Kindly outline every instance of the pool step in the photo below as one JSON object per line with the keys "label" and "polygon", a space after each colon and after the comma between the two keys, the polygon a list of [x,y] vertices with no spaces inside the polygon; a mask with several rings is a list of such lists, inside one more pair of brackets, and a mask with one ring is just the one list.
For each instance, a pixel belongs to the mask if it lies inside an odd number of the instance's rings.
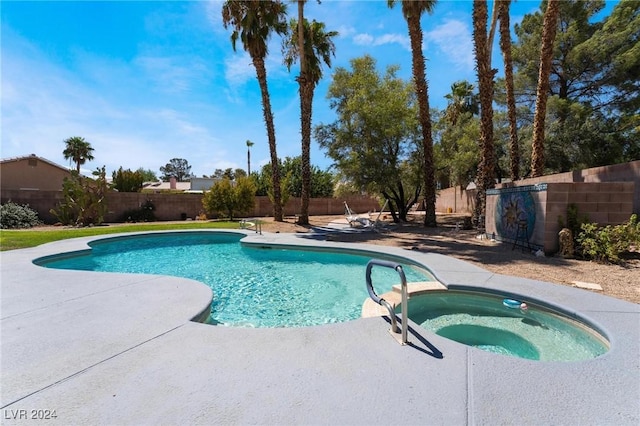
{"label": "pool step", "polygon": [[[409,298],[416,295],[423,294],[429,291],[440,291],[447,290],[446,286],[436,281],[431,281],[427,282],[416,282],[407,284],[408,296]],[[382,306],[376,303],[368,297],[363,304],[361,313],[361,317],[365,318],[388,315],[387,310]],[[381,297],[392,305],[394,308],[401,303],[401,291],[400,284],[392,286],[392,291],[382,294]]]}
{"label": "pool step", "polygon": [[[447,290],[447,287],[441,283],[437,281],[426,281],[424,282],[413,282],[407,284],[408,288],[407,287],[409,297],[418,295],[429,291],[440,290]],[[400,283],[392,286],[392,291],[401,294],[401,288]]]}

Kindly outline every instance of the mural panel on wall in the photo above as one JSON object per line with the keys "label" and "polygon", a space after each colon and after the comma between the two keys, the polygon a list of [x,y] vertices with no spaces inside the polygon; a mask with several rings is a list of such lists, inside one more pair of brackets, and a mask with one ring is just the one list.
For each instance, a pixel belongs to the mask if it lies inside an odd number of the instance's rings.
{"label": "mural panel on wall", "polygon": [[516,188],[508,188],[497,190],[498,194],[496,201],[495,217],[494,217],[497,233],[504,239],[514,240],[523,238],[522,234],[518,235],[519,226],[521,234],[525,228],[527,232],[527,241],[531,236],[535,225],[536,215],[535,202],[531,193],[532,187],[518,187]]}

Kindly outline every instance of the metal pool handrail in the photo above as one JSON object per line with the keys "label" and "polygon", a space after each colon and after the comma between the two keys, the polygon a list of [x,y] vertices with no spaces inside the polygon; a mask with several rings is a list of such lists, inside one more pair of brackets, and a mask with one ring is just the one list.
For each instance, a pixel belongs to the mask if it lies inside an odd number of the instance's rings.
{"label": "metal pool handrail", "polygon": [[408,317],[407,310],[407,282],[405,274],[401,265],[397,263],[378,259],[373,259],[368,262],[366,270],[366,284],[368,293],[372,300],[378,304],[387,308],[391,321],[391,331],[398,334],[397,317],[393,308],[390,303],[377,295],[374,290],[371,278],[371,271],[374,265],[385,267],[396,270],[400,276],[401,280],[401,312],[402,316],[401,327],[401,344],[406,344],[407,342]]}

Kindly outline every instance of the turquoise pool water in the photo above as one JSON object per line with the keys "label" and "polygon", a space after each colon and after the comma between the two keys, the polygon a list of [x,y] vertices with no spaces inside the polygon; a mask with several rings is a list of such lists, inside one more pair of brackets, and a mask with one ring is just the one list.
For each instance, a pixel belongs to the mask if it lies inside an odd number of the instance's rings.
{"label": "turquoise pool water", "polygon": [[504,298],[479,293],[447,291],[415,296],[410,299],[408,305],[408,315],[413,321],[443,337],[490,352],[533,360],[546,361],[576,361],[596,358],[608,351],[608,342],[598,333],[587,326],[564,315],[528,303],[528,308],[524,310],[505,307]]}
{"label": "turquoise pool water", "polygon": [[[91,243],[92,250],[88,253],[37,260],[37,264],[48,268],[167,275],[189,278],[202,282],[211,287],[214,293],[210,319],[211,324],[259,327],[284,327],[307,326],[346,321],[360,317],[363,302],[368,296],[365,283],[365,271],[369,256],[323,251],[271,248],[253,248],[244,246],[238,241],[244,236],[239,234],[207,233],[194,233],[155,234],[107,239]],[[399,283],[398,273],[379,267],[372,276],[377,291],[381,294],[391,290],[392,285]],[[433,281],[427,271],[403,264],[408,281]]]}

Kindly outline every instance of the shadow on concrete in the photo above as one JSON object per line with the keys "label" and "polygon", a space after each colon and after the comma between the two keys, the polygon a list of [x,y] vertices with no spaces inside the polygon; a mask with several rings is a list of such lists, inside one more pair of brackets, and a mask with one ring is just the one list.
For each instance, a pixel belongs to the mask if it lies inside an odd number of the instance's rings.
{"label": "shadow on concrete", "polygon": [[434,253],[451,256],[477,264],[501,266],[520,262],[539,263],[547,265],[566,266],[570,264],[566,259],[559,257],[537,257],[531,251],[516,247],[509,243],[491,242],[485,238],[479,239],[476,230],[465,230],[456,225],[455,219],[446,219],[435,228],[427,228],[417,221],[380,227],[376,230],[369,228],[344,228],[331,224],[324,226],[313,226],[309,228],[311,232],[296,234],[301,238],[350,243],[365,243],[377,245],[391,245],[406,249],[429,253]]}

